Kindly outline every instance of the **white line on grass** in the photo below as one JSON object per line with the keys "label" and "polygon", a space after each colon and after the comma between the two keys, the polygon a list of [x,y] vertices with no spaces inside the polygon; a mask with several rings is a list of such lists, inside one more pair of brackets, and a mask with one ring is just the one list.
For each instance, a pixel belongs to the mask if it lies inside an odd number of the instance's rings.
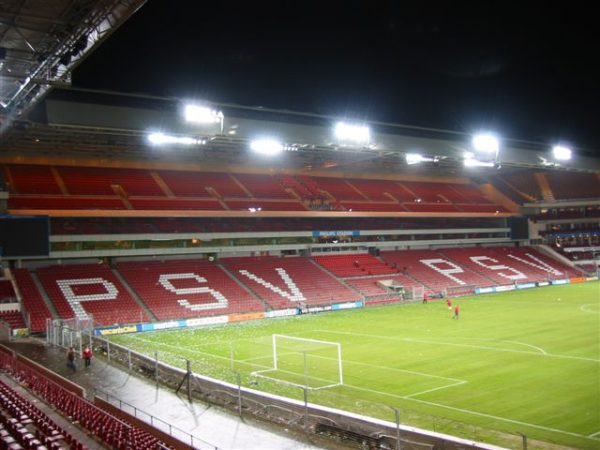
{"label": "white line on grass", "polygon": [[402,398],[410,399],[417,396],[428,393],[457,386],[462,385],[467,383],[467,381],[460,381],[458,382],[450,385],[438,387],[426,390],[412,394],[405,396]]}
{"label": "white line on grass", "polygon": [[439,341],[414,338],[397,338],[389,336],[350,332],[323,330],[314,330],[314,332],[318,332],[334,334],[339,334],[359,336],[387,340],[424,343],[431,344],[474,348],[484,350],[488,350],[513,353],[517,353],[541,356],[565,359],[570,359],[595,362],[600,362],[598,359],[575,356],[535,352],[521,350],[507,349],[469,344],[463,344],[444,341]]}
{"label": "white line on grass", "polygon": [[[598,441],[596,437],[600,432],[587,436],[575,433],[543,426],[487,414],[461,408],[458,408],[442,404],[413,398],[415,396],[423,394],[427,391],[421,392],[404,396],[346,384],[342,386],[352,389],[379,394],[385,396],[397,398],[420,403],[448,409],[482,417],[484,417],[515,424],[522,425],[547,431]],[[180,347],[169,344],[165,344],[137,337],[135,339],[182,350]],[[460,382],[434,389],[437,390],[448,388],[466,383],[464,380],[455,380]],[[188,350],[189,352],[213,356],[222,359],[230,359],[221,356],[193,350]],[[425,374],[420,374],[416,372],[411,373],[439,378],[446,378]],[[333,332],[331,333],[353,334],[360,335],[359,333],[339,332]],[[381,367],[363,363],[355,363],[374,367],[375,368]],[[385,367],[385,369],[403,371],[402,369],[395,369]],[[321,332],[329,332],[325,330],[317,330]],[[379,337],[372,335],[366,335],[364,336]],[[525,354],[531,352],[521,352]]]}
{"label": "white line on grass", "polygon": [[596,438],[594,437],[600,435],[600,431],[597,432],[589,435],[588,436],[588,437],[592,438]]}
{"label": "white line on grass", "polygon": [[[412,398],[413,396],[425,393],[412,394],[407,396],[403,396],[395,394],[344,384],[344,387],[352,388],[357,390],[370,392],[415,402],[448,409],[468,414],[492,419],[505,422],[526,426],[543,430],[587,439],[600,440],[594,437],[599,433],[587,436],[576,433],[529,423],[512,419],[496,416],[467,409],[454,407],[438,403]],[[452,386],[445,386],[440,388],[441,389]]]}
{"label": "white line on grass", "polygon": [[182,350],[185,352],[189,352],[193,354],[207,355],[208,356],[219,359],[223,359],[229,361],[231,360],[231,358],[206,352],[198,351],[200,350],[195,350],[188,348],[183,348],[179,346],[142,338],[136,335],[129,336],[133,339],[145,342],[152,344],[176,349],[181,351]]}
{"label": "white line on grass", "polygon": [[442,404],[413,398],[406,398],[407,400],[443,408],[487,418],[530,427],[552,432],[563,434],[586,439],[592,439],[598,441],[599,439],[591,436],[587,436],[576,433],[539,425],[538,425],[516,420],[474,411],[466,409],[454,407]]}
{"label": "white line on grass", "polygon": [[581,305],[579,309],[584,312],[588,313],[599,314],[600,312],[600,310],[591,310],[587,308],[590,307],[596,307],[597,309],[598,305],[596,304],[583,304],[585,305]]}

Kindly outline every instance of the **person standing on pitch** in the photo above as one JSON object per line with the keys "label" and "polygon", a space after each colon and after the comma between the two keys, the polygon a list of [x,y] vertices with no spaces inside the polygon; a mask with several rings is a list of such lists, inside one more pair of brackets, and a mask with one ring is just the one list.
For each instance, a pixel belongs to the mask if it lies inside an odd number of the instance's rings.
{"label": "person standing on pitch", "polygon": [[454,315],[453,319],[454,319],[458,320],[459,318],[459,306],[457,303],[454,310]]}
{"label": "person standing on pitch", "polygon": [[446,303],[448,307],[449,311],[450,310],[452,309],[452,302],[450,298],[447,298]]}

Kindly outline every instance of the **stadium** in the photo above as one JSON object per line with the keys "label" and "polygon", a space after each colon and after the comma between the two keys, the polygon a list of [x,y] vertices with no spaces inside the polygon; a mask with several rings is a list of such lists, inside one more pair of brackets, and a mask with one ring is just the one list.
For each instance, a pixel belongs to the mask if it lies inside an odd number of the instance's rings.
{"label": "stadium", "polygon": [[[11,449],[84,448],[148,449],[269,448],[494,449],[509,448],[600,448],[600,159],[591,151],[560,142],[551,144],[500,137],[492,130],[470,133],[280,109],[72,86],[71,72],[143,5],[145,1],[33,3],[17,9],[0,38],[0,282],[0,446]],[[68,348],[75,350],[76,371],[64,366]],[[89,346],[94,356],[88,369],[79,355]]]}

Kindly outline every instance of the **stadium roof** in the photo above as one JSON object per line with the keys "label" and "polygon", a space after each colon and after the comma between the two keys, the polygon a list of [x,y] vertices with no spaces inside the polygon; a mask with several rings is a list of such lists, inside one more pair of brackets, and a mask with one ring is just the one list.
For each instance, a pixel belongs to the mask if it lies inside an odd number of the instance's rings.
{"label": "stadium roof", "polygon": [[[323,115],[226,104],[213,104],[209,106],[223,112],[223,123],[193,124],[185,121],[182,113],[186,100],[176,98],[74,89],[58,89],[31,113],[32,120],[18,122],[0,142],[3,155],[69,157],[115,160],[152,160],[158,162],[190,162],[219,166],[245,165],[281,170],[331,171],[385,173],[456,175],[479,176],[513,168],[560,169],[583,171],[600,171],[600,160],[580,149],[573,149],[574,156],[571,161],[553,161],[551,146],[544,143],[512,141],[503,137],[501,151],[493,159],[493,167],[464,168],[464,153],[472,151],[471,136],[464,133],[377,122],[365,123],[371,131],[369,144],[340,143],[335,137],[334,126],[342,119]],[[281,142],[286,151],[274,158],[261,157],[250,152],[249,143],[259,137],[272,137]],[[197,144],[189,146],[175,145],[153,146],[147,138],[152,131],[195,139]],[[417,152],[429,159],[422,164],[407,164],[406,154]]]}
{"label": "stadium roof", "polygon": [[0,8],[0,133],[9,127],[13,120],[24,116],[53,86],[70,84],[71,71],[84,59],[105,39],[140,7],[147,0],[27,0],[5,0]]}

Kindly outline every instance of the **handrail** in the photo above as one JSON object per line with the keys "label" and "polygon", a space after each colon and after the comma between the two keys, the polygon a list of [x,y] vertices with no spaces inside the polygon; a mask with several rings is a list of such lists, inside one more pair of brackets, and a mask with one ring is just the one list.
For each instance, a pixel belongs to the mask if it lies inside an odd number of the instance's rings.
{"label": "handrail", "polygon": [[173,429],[188,437],[188,440],[193,448],[194,446],[194,442],[197,441],[206,446],[209,446],[215,450],[221,450],[216,446],[206,441],[185,431],[180,428],[169,423],[123,400],[100,389],[94,389],[93,393],[96,395],[99,393],[106,398],[106,401],[116,406],[115,400],[118,404],[118,408],[123,411],[127,412],[123,407],[123,405],[129,407],[134,411],[133,416],[139,419],[137,414],[140,413],[150,418],[150,425],[164,432],[167,432],[165,430],[156,426],[156,422],[166,425],[168,428],[168,432],[169,436],[176,437],[173,433]]}

